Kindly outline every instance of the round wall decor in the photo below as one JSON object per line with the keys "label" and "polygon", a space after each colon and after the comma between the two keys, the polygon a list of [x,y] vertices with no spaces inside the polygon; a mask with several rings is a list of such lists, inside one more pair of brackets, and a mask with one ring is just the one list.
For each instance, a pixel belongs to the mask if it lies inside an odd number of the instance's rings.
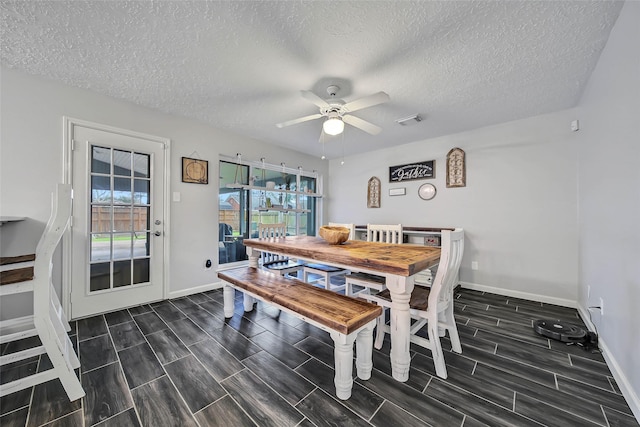
{"label": "round wall decor", "polygon": [[433,184],[427,183],[420,186],[418,191],[419,197],[423,199],[424,200],[430,200],[434,198],[437,192],[436,188]]}

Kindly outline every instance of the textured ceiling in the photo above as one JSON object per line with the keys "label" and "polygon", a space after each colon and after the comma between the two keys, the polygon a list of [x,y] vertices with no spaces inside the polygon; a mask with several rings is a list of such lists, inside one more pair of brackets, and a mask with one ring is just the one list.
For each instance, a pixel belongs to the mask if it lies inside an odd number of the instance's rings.
{"label": "textured ceiling", "polygon": [[[322,120],[316,120],[280,129],[274,124],[318,112],[318,108],[300,96],[300,90],[311,90],[325,99],[328,84],[337,84],[343,89],[336,95],[348,102],[383,90],[391,96],[390,102],[353,113],[384,128],[376,137],[347,125],[344,135],[327,139],[325,147],[328,158],[382,148],[573,107],[577,103],[623,5],[615,1],[312,1],[225,1],[1,1],[1,65],[177,115],[191,117],[243,135],[320,156],[323,145],[318,143]],[[394,120],[419,113],[425,120],[412,126],[399,126]]]}

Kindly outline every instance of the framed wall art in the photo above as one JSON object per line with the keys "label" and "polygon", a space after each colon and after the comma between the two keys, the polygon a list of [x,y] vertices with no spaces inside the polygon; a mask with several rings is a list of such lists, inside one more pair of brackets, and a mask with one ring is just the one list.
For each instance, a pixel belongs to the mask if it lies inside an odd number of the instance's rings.
{"label": "framed wall art", "polygon": [[208,162],[209,161],[185,157],[182,157],[182,182],[189,183],[208,184]]}
{"label": "framed wall art", "polygon": [[450,188],[453,187],[466,187],[466,176],[465,153],[461,148],[453,148],[447,153],[446,176],[446,187]]}
{"label": "framed wall art", "polygon": [[411,180],[415,180],[435,178],[435,160],[430,160],[428,161],[424,161],[389,167],[389,182],[402,182]]}
{"label": "framed wall art", "polygon": [[374,176],[370,178],[368,182],[367,193],[367,208],[380,208],[381,188],[381,184],[380,179]]}

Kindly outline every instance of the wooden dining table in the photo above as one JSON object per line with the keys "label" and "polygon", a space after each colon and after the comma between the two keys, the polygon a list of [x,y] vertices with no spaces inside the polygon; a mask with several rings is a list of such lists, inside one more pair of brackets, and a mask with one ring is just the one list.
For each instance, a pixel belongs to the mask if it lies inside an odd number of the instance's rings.
{"label": "wooden dining table", "polygon": [[[390,355],[393,378],[404,383],[409,378],[410,358],[409,348],[410,344],[410,324],[409,301],[414,285],[414,276],[421,271],[437,263],[440,257],[440,248],[409,244],[393,244],[350,240],[339,245],[331,245],[320,237],[306,236],[288,236],[279,238],[247,239],[243,241],[249,256],[249,265],[257,268],[261,251],[279,254],[302,260],[324,263],[350,270],[384,276],[392,299],[391,313],[391,351]],[[252,301],[247,301],[245,295],[245,309],[253,309]]]}

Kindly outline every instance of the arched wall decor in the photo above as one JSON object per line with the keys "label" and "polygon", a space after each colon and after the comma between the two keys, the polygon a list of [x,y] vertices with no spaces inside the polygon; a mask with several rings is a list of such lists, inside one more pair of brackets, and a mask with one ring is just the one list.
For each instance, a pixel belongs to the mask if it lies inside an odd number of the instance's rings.
{"label": "arched wall decor", "polygon": [[367,208],[380,208],[381,188],[381,184],[380,179],[374,176],[370,178],[368,182],[367,195]]}
{"label": "arched wall decor", "polygon": [[446,187],[466,187],[466,176],[465,153],[462,149],[456,147],[450,150],[447,155],[446,170]]}

